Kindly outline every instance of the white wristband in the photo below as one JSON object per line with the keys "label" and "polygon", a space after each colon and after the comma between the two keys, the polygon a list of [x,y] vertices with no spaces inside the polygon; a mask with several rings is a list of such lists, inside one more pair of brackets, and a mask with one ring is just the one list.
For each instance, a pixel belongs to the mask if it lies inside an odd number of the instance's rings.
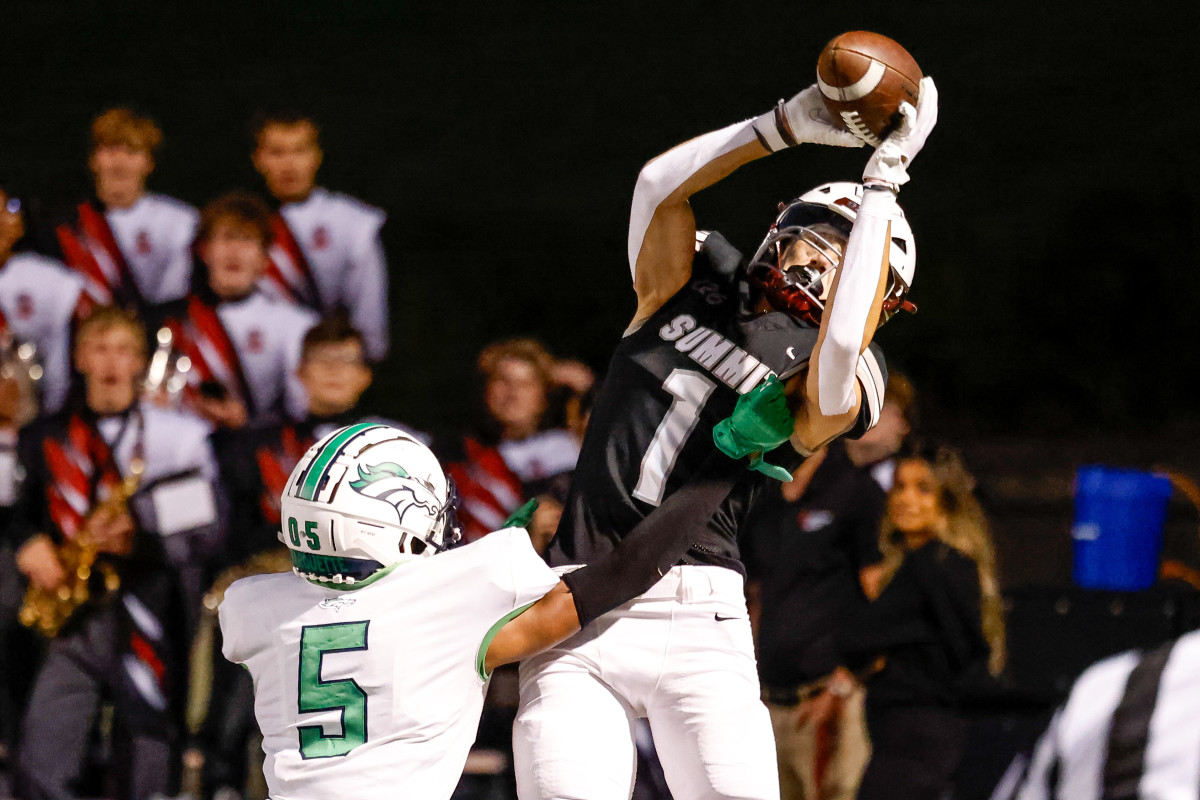
{"label": "white wristband", "polygon": [[785,102],[781,99],[773,109],[754,119],[752,124],[756,135],[760,143],[772,153],[794,146],[799,143],[787,119],[785,108]]}

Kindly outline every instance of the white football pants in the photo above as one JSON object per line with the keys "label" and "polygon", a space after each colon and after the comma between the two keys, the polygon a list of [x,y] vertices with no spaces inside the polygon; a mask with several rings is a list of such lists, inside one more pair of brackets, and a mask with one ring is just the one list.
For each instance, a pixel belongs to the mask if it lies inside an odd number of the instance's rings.
{"label": "white football pants", "polygon": [[760,693],[741,575],[720,567],[675,566],[647,593],[608,614],[557,647],[523,662],[520,669],[521,700],[513,738],[518,793],[521,800],[628,800],[632,792],[635,763],[634,720],[647,717],[670,790],[677,800],[779,800],[778,774],[771,723]]}

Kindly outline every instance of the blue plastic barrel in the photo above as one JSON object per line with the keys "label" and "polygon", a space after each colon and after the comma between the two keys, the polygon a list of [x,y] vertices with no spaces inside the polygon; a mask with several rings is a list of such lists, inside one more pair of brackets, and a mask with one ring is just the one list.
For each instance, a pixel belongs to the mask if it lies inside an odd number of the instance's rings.
{"label": "blue plastic barrel", "polygon": [[1167,507],[1172,491],[1171,483],[1165,476],[1129,469],[1117,469],[1101,466],[1084,466],[1077,470],[1073,529],[1073,580],[1082,588],[1117,590],[1140,590],[1150,587],[1156,581]]}

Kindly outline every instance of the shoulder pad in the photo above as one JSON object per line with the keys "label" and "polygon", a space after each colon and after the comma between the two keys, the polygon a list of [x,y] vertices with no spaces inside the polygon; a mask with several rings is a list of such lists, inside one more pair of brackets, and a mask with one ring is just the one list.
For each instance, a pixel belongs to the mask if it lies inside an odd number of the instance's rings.
{"label": "shoulder pad", "polygon": [[726,282],[732,279],[738,268],[744,260],[743,254],[718,232],[698,231],[696,239],[696,254],[693,260],[693,275],[705,274],[717,277]]}
{"label": "shoulder pad", "polygon": [[887,370],[882,350],[874,342],[859,357],[856,369],[856,376],[862,388],[862,409],[856,429],[853,433],[860,435],[871,429],[878,423],[884,402],[887,379]]}

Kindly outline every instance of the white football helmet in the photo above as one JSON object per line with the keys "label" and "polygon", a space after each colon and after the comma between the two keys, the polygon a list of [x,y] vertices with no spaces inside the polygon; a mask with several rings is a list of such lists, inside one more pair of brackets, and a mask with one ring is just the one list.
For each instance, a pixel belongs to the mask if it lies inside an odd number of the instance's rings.
{"label": "white football helmet", "polygon": [[[825,301],[863,197],[863,185],[853,182],[834,182],[815,187],[782,208],[747,269],[748,281],[763,292],[773,307],[814,326],[819,325]],[[916,310],[903,298],[911,287],[915,271],[915,238],[901,208],[899,216],[892,221],[889,249],[890,278],[883,304],[882,322],[901,309]],[[778,266],[781,257],[795,240],[802,240],[824,257],[825,267],[818,269],[811,266],[783,271]]]}
{"label": "white football helmet", "polygon": [[325,583],[354,585],[406,557],[432,555],[453,545],[461,535],[453,513],[458,500],[451,480],[447,478],[433,453],[409,434],[391,426],[375,423],[359,423],[334,431],[310,447],[290,475],[281,500],[281,539],[291,551],[294,571],[308,579]]}

